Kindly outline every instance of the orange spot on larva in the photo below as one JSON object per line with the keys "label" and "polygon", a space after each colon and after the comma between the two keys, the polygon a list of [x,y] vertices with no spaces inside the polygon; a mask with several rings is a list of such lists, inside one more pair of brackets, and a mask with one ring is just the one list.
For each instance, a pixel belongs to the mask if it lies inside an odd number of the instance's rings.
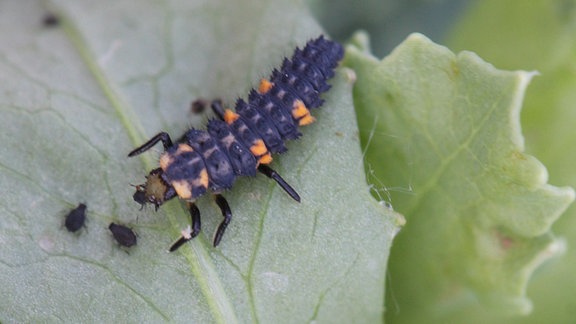
{"label": "orange spot on larva", "polygon": [[260,94],[264,94],[268,92],[274,85],[275,84],[266,79],[261,79],[259,86],[258,91]]}
{"label": "orange spot on larva", "polygon": [[295,100],[293,104],[292,115],[295,119],[298,119],[310,114],[308,109],[307,108],[301,100]]}
{"label": "orange spot on larva", "polygon": [[209,179],[208,174],[206,169],[203,169],[200,173],[200,175],[199,184],[206,188],[207,188],[209,183]]}
{"label": "orange spot on larva", "polygon": [[251,153],[255,156],[260,156],[268,152],[268,151],[263,141],[264,140],[259,139],[254,142],[254,143],[250,148]]}
{"label": "orange spot on larva", "polygon": [[231,110],[227,109],[226,109],[224,113],[224,119],[227,124],[231,124],[239,118],[239,115]]}
{"label": "orange spot on larva", "polygon": [[163,153],[160,158],[159,163],[161,169],[165,171],[172,162],[173,160],[170,154],[166,153]]}
{"label": "orange spot on larva", "polygon": [[175,155],[179,155],[186,152],[192,152],[194,151],[192,147],[186,144],[179,144]]}
{"label": "orange spot on larva", "polygon": [[303,102],[300,100],[295,100],[293,105],[292,114],[292,115],[294,119],[298,120],[299,127],[300,126],[304,126],[313,123],[316,119],[312,116],[311,116],[310,112]]}
{"label": "orange spot on larva", "polygon": [[299,126],[303,126],[308,125],[312,123],[316,120],[314,117],[309,114],[309,115],[303,117],[298,121],[299,125]]}
{"label": "orange spot on larva", "polygon": [[271,163],[273,159],[272,158],[270,153],[266,153],[266,154],[260,157],[258,161],[259,164],[267,164]]}
{"label": "orange spot on larva", "polygon": [[187,200],[192,198],[192,194],[190,184],[185,180],[179,180],[177,181],[172,181],[171,185],[175,190],[178,196],[182,199]]}

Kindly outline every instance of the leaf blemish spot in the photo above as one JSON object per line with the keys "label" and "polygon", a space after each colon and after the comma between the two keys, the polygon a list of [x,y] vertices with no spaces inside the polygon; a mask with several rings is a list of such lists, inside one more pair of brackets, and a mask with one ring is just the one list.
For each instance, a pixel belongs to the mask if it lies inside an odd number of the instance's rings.
{"label": "leaf blemish spot", "polygon": [[286,292],[289,284],[289,280],[288,276],[279,273],[273,272],[263,272],[262,275],[262,281],[268,290],[275,292],[280,292],[278,293]]}

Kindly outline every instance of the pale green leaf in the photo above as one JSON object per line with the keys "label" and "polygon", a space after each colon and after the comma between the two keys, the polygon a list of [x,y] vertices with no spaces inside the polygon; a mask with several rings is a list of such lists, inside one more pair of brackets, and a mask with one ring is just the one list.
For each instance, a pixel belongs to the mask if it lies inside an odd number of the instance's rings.
{"label": "pale green leaf", "polygon": [[396,210],[406,215],[407,224],[395,241],[389,264],[390,282],[387,291],[387,318],[399,322],[441,322],[466,309],[479,309],[489,313],[517,314],[530,312],[531,304],[525,295],[526,283],[533,271],[543,260],[560,251],[563,245],[550,234],[550,227],[575,197],[572,188],[558,188],[547,184],[547,170],[537,159],[525,153],[519,120],[519,114],[525,89],[533,74],[526,72],[510,72],[498,70],[469,51],[456,54],[418,34],[413,34],[381,62],[369,54],[364,36],[357,36],[349,48],[346,64],[356,70],[358,78],[354,94],[363,143],[366,147],[366,163],[375,180],[389,195],[390,202]]}
{"label": "pale green leaf", "polygon": [[[454,29],[450,42],[453,47],[473,50],[497,66],[508,69],[522,68],[539,70],[539,74],[529,87],[522,116],[522,122],[528,151],[536,154],[548,166],[551,182],[576,186],[576,152],[573,148],[576,138],[576,129],[574,125],[576,105],[576,4],[574,0],[538,0],[527,2],[490,0],[480,1],[462,18],[462,22]],[[564,240],[568,251],[544,269],[532,280],[527,293],[534,303],[534,311],[530,317],[518,319],[523,323],[539,323],[546,322],[569,323],[574,319],[576,281],[572,280],[576,270],[576,255],[573,250],[576,245],[576,210],[573,205],[553,227],[554,233]]]}
{"label": "pale green leaf", "polygon": [[[207,117],[189,115],[189,105],[193,99],[222,97],[228,103],[243,95],[297,46],[322,33],[300,2],[278,1],[5,1],[0,12],[0,100],[2,143],[0,150],[0,184],[3,197],[0,207],[0,284],[2,288],[0,322],[194,322],[199,323],[345,321],[373,322],[382,319],[385,267],[391,241],[401,217],[377,203],[368,193],[351,99],[352,73],[340,68],[323,107],[314,112],[318,122],[304,129],[302,139],[288,144],[289,151],[272,164],[301,194],[303,203],[296,203],[264,176],[238,180],[232,192],[225,194],[235,215],[219,248],[211,248],[211,237],[222,216],[209,197],[199,203],[203,216],[203,234],[172,255],[165,251],[190,220],[182,204],[175,200],[164,205],[157,214],[152,208],[141,211],[132,198],[133,189],[156,164],[158,149],[139,158],[127,159],[128,151],[163,129],[177,139],[190,125],[202,127]],[[116,246],[106,226],[112,221],[130,224],[138,234],[138,244],[127,253]],[[80,202],[88,204],[88,227],[76,236],[62,228],[64,214]],[[49,28],[40,24],[47,10],[61,16],[61,25]]]}

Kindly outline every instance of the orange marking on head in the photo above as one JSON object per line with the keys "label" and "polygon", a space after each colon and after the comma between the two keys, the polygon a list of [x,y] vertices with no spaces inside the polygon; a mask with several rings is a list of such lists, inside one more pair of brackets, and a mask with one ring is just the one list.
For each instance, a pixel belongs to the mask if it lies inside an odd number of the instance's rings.
{"label": "orange marking on head", "polygon": [[309,110],[308,109],[301,100],[295,100],[293,104],[292,115],[295,119],[298,119],[310,114]]}
{"label": "orange marking on head", "polygon": [[261,79],[259,86],[258,91],[260,94],[264,94],[268,92],[274,85],[275,84],[266,79]]}
{"label": "orange marking on head", "polygon": [[259,164],[267,164],[271,163],[273,159],[272,158],[270,153],[266,153],[266,154],[260,157],[258,161]]}
{"label": "orange marking on head", "polygon": [[191,186],[190,185],[186,180],[178,180],[176,181],[172,181],[171,185],[175,190],[178,196],[182,199],[187,200],[192,198]]}
{"label": "orange marking on head", "polygon": [[315,117],[314,117],[309,114],[305,116],[298,120],[298,124],[299,126],[303,126],[308,125],[312,123],[316,120]]}
{"label": "orange marking on head", "polygon": [[260,156],[268,152],[268,151],[262,139],[259,139],[254,142],[254,143],[250,148],[251,153],[255,156]]}
{"label": "orange marking on head", "polygon": [[224,119],[227,124],[231,124],[239,118],[239,115],[231,110],[227,109],[226,109],[224,113]]}

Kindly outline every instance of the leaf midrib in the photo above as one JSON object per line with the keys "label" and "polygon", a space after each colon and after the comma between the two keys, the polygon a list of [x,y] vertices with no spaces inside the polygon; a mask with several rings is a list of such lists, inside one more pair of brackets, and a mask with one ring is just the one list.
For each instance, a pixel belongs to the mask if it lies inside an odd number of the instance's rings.
{"label": "leaf midrib", "polygon": [[[91,74],[107,99],[110,103],[120,122],[126,131],[129,138],[135,146],[145,141],[143,128],[137,115],[130,106],[126,104],[110,84],[86,45],[83,38],[77,28],[66,17],[62,17],[61,27]],[[221,323],[237,323],[238,320],[229,297],[225,291],[215,268],[206,250],[205,242],[197,239],[190,250],[194,253],[185,253],[186,259],[189,263],[193,274],[206,300],[215,321]],[[143,159],[144,165],[150,169],[154,167],[151,159]],[[170,215],[168,218],[173,228],[177,226],[174,215]]]}

